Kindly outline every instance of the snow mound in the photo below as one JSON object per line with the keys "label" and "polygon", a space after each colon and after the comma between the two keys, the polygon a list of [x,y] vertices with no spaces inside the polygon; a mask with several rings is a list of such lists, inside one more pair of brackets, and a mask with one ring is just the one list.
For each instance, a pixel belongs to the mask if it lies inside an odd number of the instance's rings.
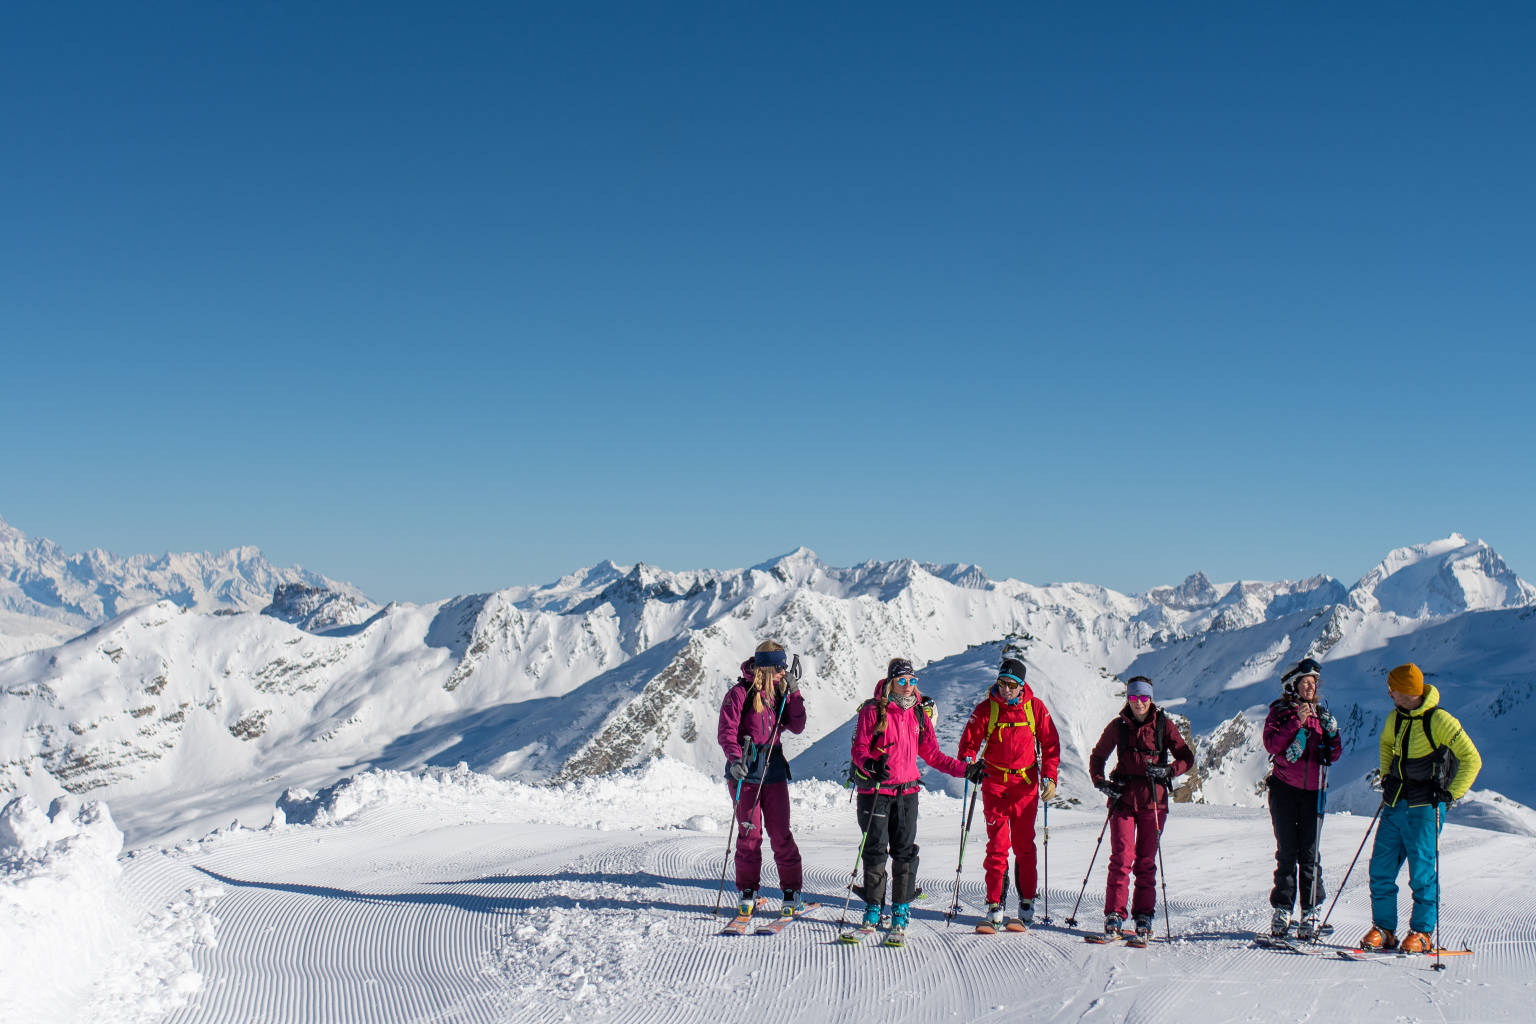
{"label": "snow mound", "polygon": [[104,803],[61,797],[53,801],[45,814],[29,796],[18,796],[0,810],[0,964],[0,1020],[71,1020],[154,1021],[183,1005],[203,984],[193,962],[194,950],[214,943],[211,908],[221,891],[207,886],[139,921],[117,892],[123,838]]}

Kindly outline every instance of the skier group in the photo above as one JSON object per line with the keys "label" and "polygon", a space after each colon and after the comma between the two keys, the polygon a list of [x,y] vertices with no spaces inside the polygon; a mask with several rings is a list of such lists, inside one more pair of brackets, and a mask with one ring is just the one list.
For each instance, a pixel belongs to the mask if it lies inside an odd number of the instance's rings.
{"label": "skier group", "polygon": [[[890,883],[889,944],[901,944],[917,892],[919,758],[933,768],[977,787],[988,837],[983,864],[987,905],[976,931],[1025,930],[1036,920],[1036,812],[1056,794],[1061,748],[1049,710],[1026,682],[1026,664],[1005,653],[995,681],[967,720],[954,757],[942,752],[934,733],[934,702],[922,695],[911,660],[894,658],[857,715],[850,753],[850,780],[855,789],[862,877],[848,887],[864,904],[860,933],[872,933],[881,922]],[[1438,837],[1448,805],[1468,792],[1482,764],[1475,745],[1415,664],[1393,668],[1386,683],[1394,706],[1380,736],[1381,801],[1371,826],[1379,825],[1369,865],[1373,925],[1359,943],[1364,950],[1434,953],[1438,906]],[[720,710],[718,732],[736,822],[735,883],[741,894],[737,922],[742,926],[765,901],[758,894],[764,837],[771,846],[782,890],[781,921],[804,913],[802,861],[790,826],[789,766],[781,745],[784,733],[801,733],[807,724],[798,664],[778,642],[764,641],[743,665]],[[1088,939],[1145,945],[1153,932],[1160,839],[1168,814],[1170,787],[1195,761],[1183,733],[1153,701],[1153,681],[1138,675],[1127,681],[1126,704],[1103,730],[1089,757],[1089,777],[1108,802],[1104,829],[1111,841],[1102,930]],[[1281,696],[1270,705],[1262,736],[1273,767],[1266,783],[1276,846],[1271,937],[1315,940],[1320,934],[1319,912],[1324,896],[1319,843],[1329,767],[1343,754],[1338,721],[1319,699],[1323,668],[1307,657],[1283,673]],[[1406,859],[1413,902],[1408,933],[1398,942],[1398,875]],[[1010,850],[1018,916],[1007,915]],[[968,831],[976,800],[973,793],[963,827]]]}

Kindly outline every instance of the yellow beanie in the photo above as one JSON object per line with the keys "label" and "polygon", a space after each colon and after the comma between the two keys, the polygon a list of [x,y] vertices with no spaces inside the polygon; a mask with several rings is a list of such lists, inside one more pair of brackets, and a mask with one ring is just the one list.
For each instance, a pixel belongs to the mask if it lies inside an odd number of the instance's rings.
{"label": "yellow beanie", "polygon": [[1424,693],[1424,684],[1423,675],[1417,664],[1408,663],[1399,666],[1390,671],[1388,678],[1388,685],[1391,692],[1405,695],[1416,696]]}

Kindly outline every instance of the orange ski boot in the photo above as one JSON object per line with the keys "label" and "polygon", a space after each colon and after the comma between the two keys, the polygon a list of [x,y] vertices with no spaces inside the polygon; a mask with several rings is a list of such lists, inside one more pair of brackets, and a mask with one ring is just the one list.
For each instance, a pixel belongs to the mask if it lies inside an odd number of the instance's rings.
{"label": "orange ski boot", "polygon": [[1360,941],[1360,948],[1367,950],[1391,950],[1397,948],[1397,939],[1392,931],[1373,925]]}
{"label": "orange ski boot", "polygon": [[1428,933],[1416,931],[1410,931],[1399,947],[1405,953],[1432,953],[1435,947],[1432,936]]}

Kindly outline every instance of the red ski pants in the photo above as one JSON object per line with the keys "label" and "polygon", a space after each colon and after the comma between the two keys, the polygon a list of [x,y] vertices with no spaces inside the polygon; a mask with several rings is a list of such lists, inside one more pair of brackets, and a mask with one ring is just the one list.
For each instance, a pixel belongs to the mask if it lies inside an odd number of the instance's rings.
{"label": "red ski pants", "polygon": [[[1127,895],[1131,895],[1130,915],[1153,915],[1156,908],[1156,875],[1159,832],[1168,812],[1150,807],[1134,811],[1117,807],[1110,815],[1109,828],[1111,843],[1104,913],[1126,916]],[[1134,894],[1128,893],[1132,871],[1135,876]]]}
{"label": "red ski pants", "polygon": [[1002,903],[1007,889],[1006,880],[1010,847],[1015,854],[1015,880],[1020,898],[1033,900],[1037,894],[1035,825],[1039,793],[1037,784],[1016,775],[1000,780],[988,777],[981,787],[988,839],[984,867],[988,903]]}
{"label": "red ski pants", "polygon": [[[790,801],[786,782],[776,782],[763,785],[742,785],[736,811],[737,830],[735,860],[735,879],[738,890],[759,889],[762,854],[761,848],[765,832],[770,840],[781,889],[799,891],[802,887],[802,860],[790,828]],[[736,783],[730,780],[726,785],[734,798]]]}

